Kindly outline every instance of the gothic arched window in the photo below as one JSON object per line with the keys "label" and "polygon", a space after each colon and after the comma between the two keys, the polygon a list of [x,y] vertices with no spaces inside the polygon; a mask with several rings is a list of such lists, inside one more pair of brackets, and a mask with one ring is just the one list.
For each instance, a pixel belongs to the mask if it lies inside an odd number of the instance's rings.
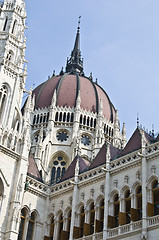
{"label": "gothic arched window", "polygon": [[27,232],[27,236],[26,240],[33,240],[34,231],[35,227],[35,222],[36,216],[35,212],[32,212],[29,220],[28,228]]}
{"label": "gothic arched window", "polygon": [[99,232],[102,231],[103,231],[104,216],[104,199],[101,199],[100,203],[99,212],[99,217],[100,225]]}
{"label": "gothic arched window", "polygon": [[8,17],[6,17],[3,29],[4,32],[6,29],[7,24],[8,20]]}
{"label": "gothic arched window", "polygon": [[67,214],[66,226],[66,230],[68,239],[69,239],[70,231],[71,222],[71,218],[72,210],[69,210]]}
{"label": "gothic arched window", "polygon": [[89,212],[89,217],[90,231],[91,236],[94,232],[94,228],[95,214],[94,202],[93,201],[90,205]]}
{"label": "gothic arched window", "polygon": [[115,223],[115,227],[118,227],[119,225],[119,195],[117,194],[115,194],[114,199],[113,206],[114,204],[114,213]]}
{"label": "gothic arched window", "polygon": [[61,240],[61,236],[63,228],[63,217],[62,212],[59,217],[58,226],[59,224],[58,229],[58,240]]}
{"label": "gothic arched window", "polygon": [[141,220],[142,218],[142,189],[140,185],[137,189],[136,194],[137,208],[138,214],[137,218],[138,216],[138,220]]}
{"label": "gothic arched window", "polygon": [[21,221],[20,225],[19,230],[18,240],[22,240],[23,238],[25,225],[26,221],[27,211],[24,207],[21,211]]}
{"label": "gothic arched window", "polygon": [[54,215],[50,220],[50,239],[53,240],[54,232]]}
{"label": "gothic arched window", "polygon": [[153,200],[154,210],[154,215],[159,215],[159,185],[157,180],[155,180],[152,185]]}
{"label": "gothic arched window", "polygon": [[6,86],[5,85],[2,85],[1,89],[0,87],[0,119],[2,119],[2,116],[4,112],[7,101],[8,90]]}
{"label": "gothic arched window", "polygon": [[130,215],[131,205],[131,201],[130,192],[128,189],[125,193],[125,205],[126,219],[126,224],[130,223],[131,219],[130,221]]}
{"label": "gothic arched window", "polygon": [[18,20],[15,20],[13,24],[12,33],[13,35],[16,29],[17,21]]}
{"label": "gothic arched window", "polygon": [[65,172],[66,168],[66,161],[64,157],[62,156],[64,155],[59,155],[61,154],[57,155],[53,158],[53,164],[51,174],[51,184],[55,183],[53,182],[57,182],[61,179]]}
{"label": "gothic arched window", "polygon": [[79,237],[83,237],[84,231],[85,216],[85,212],[84,207],[83,205],[80,209],[80,222],[79,226],[80,232]]}

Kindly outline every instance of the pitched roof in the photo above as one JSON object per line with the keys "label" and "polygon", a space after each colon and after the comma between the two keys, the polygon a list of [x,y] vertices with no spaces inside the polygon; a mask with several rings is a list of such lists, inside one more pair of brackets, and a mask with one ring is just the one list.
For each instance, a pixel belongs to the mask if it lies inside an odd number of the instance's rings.
{"label": "pitched roof", "polygon": [[[105,143],[100,150],[93,161],[89,168],[90,169],[96,168],[97,167],[101,165],[106,163],[106,143]],[[120,150],[111,145],[110,146],[110,150],[111,160],[115,157],[117,157],[120,151]]]}
{"label": "pitched roof", "polygon": [[151,136],[143,130],[141,128],[137,127],[133,134],[126,145],[124,149],[121,151],[120,156],[122,156],[135,151],[141,148],[142,131],[144,131],[145,137],[147,141],[147,143],[151,143],[154,140],[152,136]]}
{"label": "pitched roof", "polygon": [[38,168],[35,162],[33,155],[30,155],[28,159],[29,164],[27,173],[36,178],[41,180],[41,176],[39,172]]}
{"label": "pitched roof", "polygon": [[77,160],[79,157],[79,169],[80,167],[79,172],[80,173],[84,172],[84,170],[88,169],[89,163],[90,162],[86,161],[82,158],[78,156],[76,156],[66,171],[63,176],[61,180],[62,181],[66,180],[70,178],[74,177],[75,173],[75,169]]}

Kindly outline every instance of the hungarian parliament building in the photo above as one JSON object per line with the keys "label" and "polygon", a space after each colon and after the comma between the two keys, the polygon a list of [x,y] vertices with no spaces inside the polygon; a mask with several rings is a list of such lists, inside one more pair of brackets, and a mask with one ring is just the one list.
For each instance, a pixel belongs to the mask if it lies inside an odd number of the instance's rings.
{"label": "hungarian parliament building", "polygon": [[[0,240],[71,240],[75,239],[84,240],[159,240],[159,136],[155,136],[153,131],[149,134],[138,124],[129,140],[126,139],[125,123],[120,124],[118,112],[105,91],[92,76],[86,76],[84,72],[84,65],[80,49],[80,18],[78,24],[72,54],[67,58],[66,67],[61,69],[59,75],[54,74],[34,89],[27,91],[25,87],[27,76],[27,61],[25,60],[26,40],[24,32],[26,28],[25,22],[26,16],[25,0],[4,0],[0,5]],[[24,92],[28,96],[21,109]]]}

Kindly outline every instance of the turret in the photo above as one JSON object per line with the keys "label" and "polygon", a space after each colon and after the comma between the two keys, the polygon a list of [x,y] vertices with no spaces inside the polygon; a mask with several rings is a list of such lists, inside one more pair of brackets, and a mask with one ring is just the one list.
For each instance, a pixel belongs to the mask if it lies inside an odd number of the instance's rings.
{"label": "turret", "polygon": [[26,15],[25,4],[23,0],[4,0],[4,2],[1,10],[0,27],[0,86],[3,93],[5,90],[4,98],[0,97],[0,124],[6,126],[10,129],[13,123],[16,109],[20,109],[22,101],[23,94],[27,73],[27,68],[23,66],[26,61],[25,58],[26,40],[24,36],[24,32],[26,27],[25,22]]}

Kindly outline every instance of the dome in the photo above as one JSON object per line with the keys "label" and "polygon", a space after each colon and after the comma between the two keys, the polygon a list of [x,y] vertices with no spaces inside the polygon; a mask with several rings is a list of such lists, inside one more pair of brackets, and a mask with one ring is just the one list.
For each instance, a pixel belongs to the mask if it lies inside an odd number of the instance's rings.
{"label": "dome", "polygon": [[80,76],[77,74],[66,73],[61,76],[54,76],[43,83],[36,88],[33,92],[35,95],[35,109],[49,107],[51,103],[55,89],[57,93],[57,106],[67,107],[71,107],[71,108],[76,106],[76,100],[80,90],[81,104],[81,108],[88,111],[95,113],[99,113],[99,105],[100,99],[102,99],[103,107],[103,114],[106,119],[114,123],[115,113],[115,109],[108,96],[104,90],[96,83],[86,77]]}
{"label": "dome", "polygon": [[108,96],[104,90],[96,83],[92,81],[92,76],[86,77],[83,70],[83,59],[81,58],[80,43],[80,28],[78,24],[76,37],[74,47],[70,57],[67,61],[65,74],[62,69],[59,76],[54,76],[49,79],[45,82],[38,86],[33,92],[35,95],[35,109],[49,107],[51,104],[55,88],[57,93],[57,106],[68,107],[76,107],[76,100],[78,96],[79,90],[80,92],[81,103],[80,107],[85,110],[95,113],[99,113],[99,106],[100,100],[102,100],[103,108],[103,114],[106,119],[114,123],[115,115],[115,109]]}

